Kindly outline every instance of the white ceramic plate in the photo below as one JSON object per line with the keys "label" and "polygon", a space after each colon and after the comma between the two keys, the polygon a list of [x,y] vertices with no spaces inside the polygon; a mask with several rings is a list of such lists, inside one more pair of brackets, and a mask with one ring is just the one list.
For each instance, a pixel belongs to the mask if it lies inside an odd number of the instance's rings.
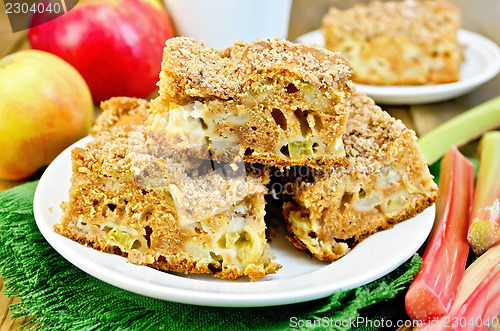
{"label": "white ceramic plate", "polygon": [[[463,45],[465,60],[461,67],[461,79],[457,82],[447,84],[412,86],[377,86],[361,84],[355,84],[358,90],[368,95],[378,103],[392,105],[417,104],[444,101],[463,95],[473,90],[497,75],[500,70],[500,49],[494,42],[478,34],[462,29],[458,31],[458,40]],[[298,38],[297,41],[303,43],[310,43],[317,44],[321,46],[325,45],[324,39],[320,30],[315,30]]]}
{"label": "white ceramic plate", "polygon": [[344,257],[334,263],[325,263],[312,258],[306,253],[298,251],[280,234],[271,241],[271,251],[283,268],[274,275],[269,275],[257,282],[220,280],[209,275],[186,275],[159,271],[152,268],[132,264],[122,257],[97,251],[74,242],[56,233],[53,228],[62,215],[61,202],[67,200],[71,174],[70,150],[74,147],[84,145],[92,139],[87,137],[72,146],[59,155],[47,169],[41,178],[34,196],[34,213],[37,224],[42,234],[55,250],[70,262],[90,275],[121,288],[147,296],[183,303],[212,306],[243,307],[280,305],[308,301],[328,296],[340,289],[350,289],[370,282],[387,274],[410,258],[425,241],[432,227],[434,218],[434,207],[430,207],[418,216],[397,225],[393,228],[376,234],[363,241]]}

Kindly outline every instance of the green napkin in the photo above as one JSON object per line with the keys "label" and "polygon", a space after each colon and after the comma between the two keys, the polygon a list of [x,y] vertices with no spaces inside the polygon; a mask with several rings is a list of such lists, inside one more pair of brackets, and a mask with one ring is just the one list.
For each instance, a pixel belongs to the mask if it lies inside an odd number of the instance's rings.
{"label": "green napkin", "polygon": [[194,306],[149,298],[117,288],[90,276],[65,260],[46,242],[36,226],[32,209],[33,197],[37,181],[0,193],[0,273],[4,279],[6,296],[18,296],[21,302],[11,306],[13,318],[30,317],[29,328],[45,330],[212,330],[255,329],[264,330],[303,329],[319,327],[334,330],[362,330],[376,330],[380,326],[386,326],[389,320],[395,330],[396,318],[404,317],[404,291],[420,268],[422,259],[417,255],[390,274],[381,279],[356,289],[339,292],[328,298],[305,303],[273,307],[251,308],[221,308]]}

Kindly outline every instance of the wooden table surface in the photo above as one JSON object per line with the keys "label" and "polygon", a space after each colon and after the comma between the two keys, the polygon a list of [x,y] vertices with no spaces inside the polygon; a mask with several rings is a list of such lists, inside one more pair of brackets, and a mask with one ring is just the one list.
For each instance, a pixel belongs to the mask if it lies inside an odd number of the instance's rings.
{"label": "wooden table surface", "polygon": [[[381,106],[393,116],[400,119],[419,136],[424,134],[439,124],[457,115],[470,108],[494,97],[500,95],[500,75],[494,79],[468,94],[453,100],[432,104],[408,106]],[[293,40],[304,33],[317,29],[320,23],[320,18],[330,5],[344,7],[352,3],[352,0],[313,0],[294,0],[291,14],[289,34],[288,39]],[[29,48],[25,32],[12,33],[10,29],[3,5],[0,0],[0,58],[5,55],[21,49]],[[18,302],[18,298],[7,298],[2,291],[0,295],[0,331],[11,330],[17,330],[25,321],[13,321],[10,317],[9,305]],[[485,32],[475,23],[479,20],[469,12],[464,12],[464,28],[481,33]],[[0,180],[0,191],[8,189],[23,182]],[[469,144],[463,148],[463,152],[470,155],[474,153],[475,144]],[[468,0],[456,0],[460,3]],[[0,277],[0,281],[3,289],[3,281]],[[488,36],[492,38],[496,36]]]}

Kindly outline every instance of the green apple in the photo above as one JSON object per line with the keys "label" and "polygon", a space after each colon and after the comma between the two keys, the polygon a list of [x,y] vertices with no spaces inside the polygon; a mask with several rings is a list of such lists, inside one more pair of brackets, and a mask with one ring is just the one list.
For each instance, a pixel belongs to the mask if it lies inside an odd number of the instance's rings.
{"label": "green apple", "polygon": [[74,142],[88,134],[93,117],[93,103],[88,86],[76,69],[60,58],[47,52],[35,50],[27,50],[17,52],[0,59],[0,178],[14,180],[24,179],[30,176],[43,166],[48,164],[64,149]]}

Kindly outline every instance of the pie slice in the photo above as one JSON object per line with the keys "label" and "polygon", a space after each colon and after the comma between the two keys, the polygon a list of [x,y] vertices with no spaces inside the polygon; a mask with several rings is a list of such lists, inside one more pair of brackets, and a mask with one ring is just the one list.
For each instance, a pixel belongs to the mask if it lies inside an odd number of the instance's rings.
{"label": "pie slice", "polygon": [[207,166],[206,162],[195,160],[190,164],[177,162],[164,156],[163,147],[148,139],[144,132],[144,122],[149,106],[146,101],[128,98],[115,98],[103,104],[104,112],[97,121],[93,131],[95,139],[83,148],[75,148],[72,152],[72,163],[73,171],[69,200],[63,204],[64,215],[55,228],[57,232],[73,240],[105,252],[126,256],[130,262],[165,270],[183,273],[209,273],[221,278],[230,279],[247,276],[253,281],[276,272],[281,266],[271,261],[270,249],[266,239],[266,227],[264,221],[266,188],[261,178],[246,175],[243,162],[220,163],[215,167]]}
{"label": "pie slice", "polygon": [[217,160],[233,159],[239,155],[244,161],[284,166],[308,164],[314,167],[324,167],[346,162],[341,139],[349,111],[349,104],[344,102],[353,90],[350,80],[351,68],[348,62],[340,55],[315,46],[296,44],[281,39],[256,41],[251,43],[238,43],[226,49],[211,49],[192,39],[181,37],[169,39],[166,43],[159,83],[159,97],[152,102],[152,120],[148,134],[182,153],[199,153],[192,156]]}
{"label": "pie slice", "polygon": [[96,136],[102,132],[128,131],[135,130],[138,125],[142,127],[147,120],[149,115],[150,102],[143,99],[128,97],[114,97],[101,103],[100,106],[103,112],[98,116],[91,129],[91,135]]}
{"label": "pie slice", "polygon": [[322,27],[326,48],[333,51],[338,51],[349,60],[353,67],[353,82],[375,85],[413,85],[450,83],[460,80],[460,66],[463,60],[461,45],[457,39],[457,32],[461,24],[461,10],[452,0],[405,0],[403,1],[373,1],[368,4],[359,3],[346,10],[342,10],[332,7],[323,18]]}
{"label": "pie slice", "polygon": [[375,232],[390,228],[397,223],[417,215],[433,203],[437,197],[437,187],[420,152],[414,132],[405,127],[402,122],[393,118],[381,109],[368,97],[357,92],[352,98],[354,109],[349,118],[343,140],[347,155],[348,165],[327,170],[319,170],[306,167],[295,167],[287,170],[287,184],[289,188],[284,196],[284,213],[289,233],[288,239],[299,249],[309,251],[320,260],[335,260],[348,253],[353,246]]}

